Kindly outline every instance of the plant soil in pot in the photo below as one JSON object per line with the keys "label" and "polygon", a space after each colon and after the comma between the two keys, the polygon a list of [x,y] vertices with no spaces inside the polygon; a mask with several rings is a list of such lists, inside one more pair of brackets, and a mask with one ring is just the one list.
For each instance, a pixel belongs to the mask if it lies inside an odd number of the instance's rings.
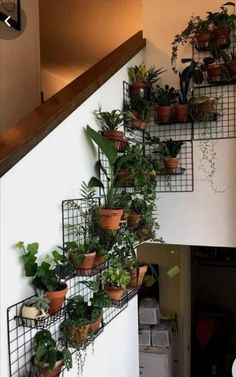
{"label": "plant soil in pot", "polygon": [[180,105],[176,105],[175,110],[175,114],[176,120],[180,122],[184,122],[188,121],[188,104],[178,104]]}
{"label": "plant soil in pot", "polygon": [[124,294],[125,290],[124,288],[116,287],[112,287],[105,285],[104,287],[104,291],[108,294],[113,303],[117,303],[116,302],[121,300]]}
{"label": "plant soil in pot", "polygon": [[120,226],[120,223],[123,212],[123,209],[115,209],[99,208],[98,210],[99,220],[99,224],[102,229],[111,230],[118,230]]}
{"label": "plant soil in pot", "polygon": [[49,314],[53,314],[60,310],[64,302],[64,301],[68,288],[65,282],[61,284],[61,289],[57,291],[49,291],[45,293],[45,298],[46,296],[49,300],[50,301],[49,306]]}
{"label": "plant soil in pot", "polygon": [[209,30],[207,30],[200,33],[199,33],[195,36],[196,44],[196,48],[199,50],[208,50],[210,48],[212,36],[212,32]]}
{"label": "plant soil in pot", "polygon": [[168,158],[164,160],[164,164],[166,172],[170,174],[175,174],[177,171],[179,164],[179,160],[176,158]]}
{"label": "plant soil in pot", "polygon": [[143,266],[141,266],[138,268],[138,279],[137,276],[137,269],[135,268],[131,269],[130,271],[131,279],[128,287],[131,288],[140,288],[141,285],[144,278],[145,274],[147,270],[147,265]]}

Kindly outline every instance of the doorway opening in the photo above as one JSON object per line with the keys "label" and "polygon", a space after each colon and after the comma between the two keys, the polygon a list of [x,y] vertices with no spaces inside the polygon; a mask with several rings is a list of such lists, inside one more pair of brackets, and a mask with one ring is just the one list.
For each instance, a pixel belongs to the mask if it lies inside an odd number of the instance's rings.
{"label": "doorway opening", "polygon": [[231,367],[236,355],[236,295],[235,291],[236,283],[236,248],[195,246],[191,248],[191,259],[190,263],[191,267],[191,377],[232,377]]}

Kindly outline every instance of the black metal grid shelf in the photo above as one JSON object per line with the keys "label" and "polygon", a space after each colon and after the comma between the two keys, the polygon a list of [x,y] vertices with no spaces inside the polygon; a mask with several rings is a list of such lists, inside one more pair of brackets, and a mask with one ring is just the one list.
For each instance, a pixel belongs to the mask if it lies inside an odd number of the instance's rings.
{"label": "black metal grid shelf", "polygon": [[[231,80],[217,79],[217,81],[211,81],[205,71],[203,84],[198,86],[196,84],[193,88],[193,97],[204,96],[215,99],[215,119],[209,122],[207,118],[201,122],[199,122],[194,118],[193,137],[194,140],[216,139],[235,138],[236,136],[236,78],[234,73]],[[193,59],[197,62],[202,63],[204,58],[211,56],[210,51],[200,51],[193,47],[193,51],[192,53]],[[236,42],[231,34],[231,44],[223,50],[229,54],[232,50],[236,48]],[[222,59],[221,63],[223,63]]]}

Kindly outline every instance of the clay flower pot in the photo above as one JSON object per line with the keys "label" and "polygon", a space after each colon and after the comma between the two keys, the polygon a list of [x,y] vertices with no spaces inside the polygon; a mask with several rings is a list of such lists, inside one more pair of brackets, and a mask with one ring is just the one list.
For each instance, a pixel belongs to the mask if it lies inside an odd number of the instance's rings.
{"label": "clay flower pot", "polygon": [[90,330],[94,332],[98,331],[101,325],[101,323],[103,315],[101,313],[101,315],[95,322],[90,324]]}
{"label": "clay flower pot", "polygon": [[49,307],[49,311],[48,309],[49,314],[53,314],[61,309],[62,305],[63,305],[64,301],[68,288],[66,284],[64,283],[61,284],[61,289],[57,291],[49,291],[45,293],[45,297],[46,297],[50,300]]}
{"label": "clay flower pot", "polygon": [[136,81],[130,85],[130,97],[134,97],[138,95],[145,98],[150,99],[151,93],[151,87],[150,83],[146,83],[142,81]]}
{"label": "clay flower pot", "polygon": [[104,285],[104,290],[108,295],[113,303],[117,303],[116,302],[121,300],[125,291],[125,289],[118,287],[112,287]]}
{"label": "clay flower pot", "polygon": [[207,71],[208,77],[210,82],[217,82],[221,80],[222,70],[221,65],[219,64],[210,64],[207,69]]}
{"label": "clay flower pot", "polygon": [[217,45],[222,48],[228,48],[230,45],[230,37],[231,29],[226,27],[219,27],[214,29],[214,38]]}
{"label": "clay flower pot", "polygon": [[163,123],[167,123],[171,121],[173,117],[173,110],[172,106],[158,106],[157,108],[156,106],[157,122]]}
{"label": "clay flower pot", "polygon": [[138,268],[138,278],[137,275],[137,269],[135,268],[134,268],[131,270],[130,271],[131,279],[128,287],[131,288],[140,288],[141,285],[143,281],[145,274],[147,270],[147,265],[143,266],[141,266]]}
{"label": "clay flower pot", "polygon": [[209,30],[207,30],[197,34],[195,37],[196,44],[196,48],[199,50],[208,50],[210,48],[212,37],[212,32]]}
{"label": "clay flower pot", "polygon": [[144,130],[147,126],[148,124],[149,123],[140,119],[131,119],[129,122],[129,126],[130,128]]}
{"label": "clay flower pot", "polygon": [[175,112],[176,120],[180,122],[187,122],[188,120],[188,104],[178,104],[180,105],[176,105],[175,110]]}
{"label": "clay flower pot", "polygon": [[99,254],[97,252],[93,263],[93,267],[95,267],[101,265],[105,263],[105,259],[104,256],[103,256]]}
{"label": "clay flower pot", "polygon": [[77,344],[81,343],[86,340],[89,334],[90,326],[90,324],[79,327],[80,326],[75,326],[67,327],[66,331],[71,341],[77,343]]}
{"label": "clay flower pot", "polygon": [[63,361],[62,360],[58,360],[60,361],[57,361],[54,368],[50,371],[49,372],[47,364],[45,364],[45,367],[42,367],[38,368],[40,371],[40,375],[43,377],[55,377],[59,376],[60,373],[63,365]]}
{"label": "clay flower pot", "polygon": [[115,130],[104,130],[101,134],[109,140],[110,140],[113,145],[116,149],[116,150],[120,150],[121,144],[122,139],[123,141],[124,132]]}
{"label": "clay flower pot", "polygon": [[234,77],[236,73],[236,58],[235,58],[231,60],[227,65],[229,69],[233,76]]}
{"label": "clay flower pot", "polygon": [[169,158],[164,160],[164,165],[167,173],[171,174],[175,174],[177,171],[179,164],[179,160],[176,158]]}
{"label": "clay flower pot", "polygon": [[136,212],[130,212],[128,216],[127,223],[128,227],[132,227],[131,228],[138,225],[140,221],[141,217],[141,214],[140,214]]}
{"label": "clay flower pot", "polygon": [[81,276],[85,276],[89,275],[94,264],[94,261],[96,256],[96,252],[94,251],[95,252],[91,252],[84,255],[85,257],[83,262],[79,263],[73,257],[73,252],[71,256],[72,263],[75,269],[79,272]]}
{"label": "clay flower pot", "polygon": [[120,226],[120,223],[123,212],[123,209],[113,209],[99,208],[98,210],[99,220],[98,218],[99,224],[99,225],[102,229],[109,230],[118,230]]}

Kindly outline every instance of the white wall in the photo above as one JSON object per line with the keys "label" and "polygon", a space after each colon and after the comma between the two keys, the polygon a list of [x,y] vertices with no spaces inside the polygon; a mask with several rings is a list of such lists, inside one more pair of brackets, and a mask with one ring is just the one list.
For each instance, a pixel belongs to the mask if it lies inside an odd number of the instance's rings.
{"label": "white wall", "polygon": [[[216,173],[213,179],[213,184],[216,191],[212,189],[210,183],[205,180],[206,177],[199,168],[201,155],[198,142],[193,142],[194,162],[194,193],[159,193],[158,208],[160,227],[159,235],[163,237],[166,242],[171,244],[194,245],[236,246],[236,173],[233,165],[236,155],[236,139],[227,140],[218,140],[215,147],[216,155]],[[159,0],[143,1],[144,25],[144,35],[147,39],[145,60],[148,65],[155,64],[157,68],[162,67],[169,70],[163,76],[161,83],[174,85],[178,84],[178,75],[174,75],[170,66],[171,43],[175,34],[180,33],[186,26],[192,14],[196,15],[205,16],[207,11],[217,11],[222,4],[222,0],[215,0],[210,3],[203,0],[182,0],[163,3]],[[191,48],[186,45],[179,49],[178,67],[182,69],[179,62],[182,56],[191,57]]]}
{"label": "white wall", "polygon": [[40,58],[39,35],[39,23],[38,0],[21,0],[22,30],[18,31],[8,27],[2,22],[0,22],[0,82],[0,132],[11,126],[31,111],[40,104]]}
{"label": "white wall", "polygon": [[[96,154],[91,148],[85,137],[84,128],[88,123],[95,127],[93,111],[101,104],[104,111],[122,107],[123,91],[122,84],[123,80],[128,80],[127,73],[127,66],[141,63],[144,54],[140,53],[119,71],[102,87],[98,90],[8,172],[1,178],[1,269],[0,273],[1,285],[1,347],[2,351],[0,367],[0,376],[8,376],[7,334],[6,325],[6,308],[32,294],[28,279],[24,277],[18,254],[13,245],[18,241],[23,240],[27,243],[35,241],[39,242],[41,253],[45,254],[57,245],[62,245],[61,200],[79,197],[80,184],[82,180],[88,181],[93,173]],[[85,372],[86,377],[92,377],[96,369],[97,376],[106,377],[110,376],[119,377],[123,376],[125,369],[130,373],[125,373],[129,377],[138,377],[136,300],[133,300],[128,309],[122,315],[122,319],[117,319],[107,326],[104,333],[99,340],[99,353],[105,352],[102,363],[94,358],[93,365],[88,367],[90,372]],[[117,352],[122,360],[118,366]],[[74,375],[73,371],[70,375]]]}

